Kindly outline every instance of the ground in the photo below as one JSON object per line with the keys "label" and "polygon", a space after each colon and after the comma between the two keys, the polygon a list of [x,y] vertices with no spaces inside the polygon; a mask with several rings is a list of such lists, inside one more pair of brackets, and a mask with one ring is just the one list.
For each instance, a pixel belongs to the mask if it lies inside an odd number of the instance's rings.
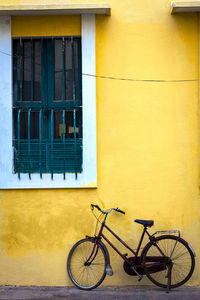
{"label": "ground", "polygon": [[152,286],[140,286],[108,287],[101,287],[91,291],[83,291],[73,287],[26,287],[4,286],[0,286],[0,299],[9,300],[16,300],[45,299],[50,299],[57,300],[68,299],[73,300],[84,299],[99,300],[97,299],[110,300],[114,299],[121,300],[130,300],[128,299],[141,300],[151,299],[155,300],[157,299],[161,300],[163,299],[178,300],[195,300],[200,299],[200,287],[181,287],[171,291],[168,295],[165,290]]}

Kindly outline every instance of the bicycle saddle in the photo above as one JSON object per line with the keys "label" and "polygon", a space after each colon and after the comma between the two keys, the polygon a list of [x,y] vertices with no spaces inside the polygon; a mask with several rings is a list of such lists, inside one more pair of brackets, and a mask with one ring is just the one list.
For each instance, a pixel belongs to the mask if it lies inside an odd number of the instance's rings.
{"label": "bicycle saddle", "polygon": [[141,224],[141,225],[150,227],[154,225],[154,221],[152,220],[145,220],[135,219],[134,221],[137,223]]}

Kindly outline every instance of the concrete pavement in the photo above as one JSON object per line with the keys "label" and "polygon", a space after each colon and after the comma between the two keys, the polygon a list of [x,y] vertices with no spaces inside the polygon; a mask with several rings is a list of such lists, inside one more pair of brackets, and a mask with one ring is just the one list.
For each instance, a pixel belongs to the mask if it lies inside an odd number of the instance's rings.
{"label": "concrete pavement", "polygon": [[77,300],[81,299],[86,300],[100,300],[108,300],[106,299],[112,300],[116,299],[123,300],[127,300],[131,299],[138,300],[158,300],[166,299],[175,300],[200,300],[200,287],[181,287],[173,290],[172,289],[168,295],[165,290],[152,286],[140,286],[110,287],[101,287],[91,291],[83,291],[73,287],[26,287],[4,286],[0,286],[0,299],[9,300],[23,300],[40,299],[38,300],[47,299],[60,300],[64,299]]}

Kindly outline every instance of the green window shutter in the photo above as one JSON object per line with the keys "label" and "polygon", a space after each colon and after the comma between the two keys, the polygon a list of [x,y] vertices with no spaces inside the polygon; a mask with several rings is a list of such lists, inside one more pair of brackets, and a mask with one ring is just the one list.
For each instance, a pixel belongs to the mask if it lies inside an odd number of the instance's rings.
{"label": "green window shutter", "polygon": [[13,136],[14,158],[14,170],[20,178],[20,173],[28,173],[31,180],[31,173],[39,173],[41,178],[43,173],[50,173],[52,178],[54,173],[62,173],[65,180],[65,173],[75,173],[76,179],[78,173],[82,173],[82,96],[81,67],[81,39],[77,37],[64,37],[62,38],[49,38],[33,39],[29,38],[17,39],[13,39]]}

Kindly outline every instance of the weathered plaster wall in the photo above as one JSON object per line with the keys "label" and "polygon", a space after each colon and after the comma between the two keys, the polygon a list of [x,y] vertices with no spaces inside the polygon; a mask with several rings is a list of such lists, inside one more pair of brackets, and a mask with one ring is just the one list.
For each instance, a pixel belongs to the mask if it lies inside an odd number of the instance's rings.
{"label": "weathered plaster wall", "polygon": [[[68,252],[73,243],[85,235],[93,233],[94,220],[89,209],[89,203],[96,203],[105,208],[117,206],[128,213],[124,216],[113,214],[108,220],[113,229],[134,246],[142,228],[132,222],[134,218],[155,219],[155,226],[151,231],[162,229],[180,229],[184,238],[190,242],[197,254],[197,265],[195,273],[188,284],[199,285],[200,214],[198,179],[198,82],[144,82],[122,81],[97,78],[97,127],[98,189],[62,190],[26,190],[0,191],[1,249],[0,254],[1,284],[32,285],[70,285],[65,266]],[[181,79],[198,79],[198,16],[194,14],[170,16],[170,0],[148,0],[144,2],[139,0],[110,0],[112,11],[111,17],[96,16],[96,65],[97,75],[110,76],[121,78],[174,80]],[[113,277],[107,277],[103,284],[138,284],[137,280],[123,273],[122,260],[112,255],[111,263],[115,273]],[[33,18],[30,25],[26,29],[24,17],[21,23],[15,17],[12,30],[13,34],[23,34],[38,35],[40,30],[38,18]],[[50,34],[68,34],[68,28],[64,29],[60,21],[60,17],[53,17],[54,26],[47,21],[44,30]],[[33,3],[33,1],[6,1],[6,4],[13,3]],[[106,1],[95,0],[86,2],[102,3]],[[86,1],[67,1],[75,4]],[[66,3],[66,1],[57,1],[57,3]],[[56,1],[41,1],[51,3]],[[144,280],[141,284],[149,283]],[[41,17],[41,22],[46,22]]]}

